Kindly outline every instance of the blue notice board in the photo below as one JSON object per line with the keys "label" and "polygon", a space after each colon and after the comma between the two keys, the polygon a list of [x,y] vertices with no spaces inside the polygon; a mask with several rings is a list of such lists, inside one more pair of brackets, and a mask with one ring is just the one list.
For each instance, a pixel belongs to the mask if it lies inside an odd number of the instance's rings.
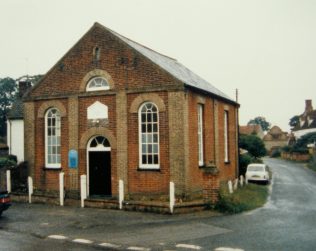
{"label": "blue notice board", "polygon": [[78,153],[77,151],[72,149],[72,150],[69,151],[68,156],[68,162],[69,168],[77,168],[78,166]]}

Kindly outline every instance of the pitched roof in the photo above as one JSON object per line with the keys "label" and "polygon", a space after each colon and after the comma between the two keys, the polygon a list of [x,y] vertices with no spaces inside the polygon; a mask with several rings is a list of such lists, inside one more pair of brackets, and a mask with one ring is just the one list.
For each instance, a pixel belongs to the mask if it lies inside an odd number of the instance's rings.
{"label": "pitched roof", "polygon": [[192,87],[208,92],[225,99],[230,101],[236,103],[235,101],[208,82],[190,70],[180,63],[175,59],[168,57],[157,52],[149,48],[127,38],[110,29],[109,29],[98,23],[95,23],[95,25],[107,30],[124,42],[150,60],[157,65],[162,68],[170,74],[177,79],[181,81],[186,85]]}
{"label": "pitched roof", "polygon": [[240,126],[240,134],[250,135],[250,134],[254,133],[258,133],[262,131],[262,129],[260,125],[255,124],[251,124],[251,125]]}
{"label": "pitched roof", "polygon": [[12,120],[13,119],[23,119],[23,103],[21,98],[17,98],[15,102],[13,103],[12,107],[8,113],[7,116],[7,118]]}

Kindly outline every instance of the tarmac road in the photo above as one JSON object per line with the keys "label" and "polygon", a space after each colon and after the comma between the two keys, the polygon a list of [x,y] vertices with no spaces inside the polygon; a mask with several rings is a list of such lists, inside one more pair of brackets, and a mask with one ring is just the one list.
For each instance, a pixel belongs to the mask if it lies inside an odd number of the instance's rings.
{"label": "tarmac road", "polygon": [[0,250],[132,250],[221,250],[218,248],[227,247],[223,250],[243,250],[247,251],[256,250],[316,250],[316,174],[301,165],[274,159],[265,159],[266,163],[270,166],[273,172],[273,180],[271,186],[271,197],[264,207],[247,213],[229,216],[217,215],[209,211],[192,214],[178,215],[161,215],[145,213],[95,209],[51,206],[36,204],[15,204],[9,210],[5,212],[0,220]]}

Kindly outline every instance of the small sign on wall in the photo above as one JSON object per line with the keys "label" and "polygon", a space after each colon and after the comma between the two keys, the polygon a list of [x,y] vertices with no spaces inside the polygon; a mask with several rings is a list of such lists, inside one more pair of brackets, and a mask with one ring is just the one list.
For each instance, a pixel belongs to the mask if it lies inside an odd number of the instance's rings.
{"label": "small sign on wall", "polygon": [[77,168],[78,166],[78,152],[75,150],[73,149],[69,151],[68,156],[68,162],[69,168]]}

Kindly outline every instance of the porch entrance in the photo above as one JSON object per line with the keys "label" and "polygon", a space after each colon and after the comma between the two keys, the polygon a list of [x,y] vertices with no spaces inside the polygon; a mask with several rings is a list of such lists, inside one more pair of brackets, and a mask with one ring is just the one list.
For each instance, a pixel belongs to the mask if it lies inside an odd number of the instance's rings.
{"label": "porch entrance", "polygon": [[87,150],[88,164],[88,171],[87,169],[88,177],[88,190],[89,196],[112,196],[111,187],[111,149],[109,143],[107,139],[101,136],[98,136],[90,140]]}

